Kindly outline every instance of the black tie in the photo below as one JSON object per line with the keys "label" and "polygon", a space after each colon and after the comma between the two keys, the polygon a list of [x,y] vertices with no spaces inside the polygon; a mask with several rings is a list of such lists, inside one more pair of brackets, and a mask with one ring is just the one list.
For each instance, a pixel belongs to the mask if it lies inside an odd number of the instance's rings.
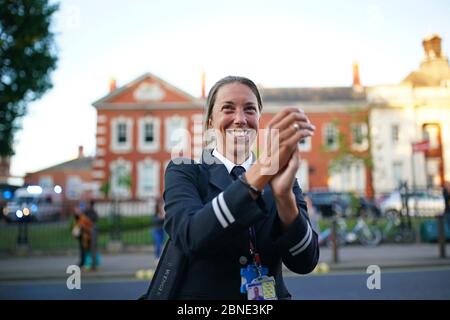
{"label": "black tie", "polygon": [[232,170],[230,174],[233,180],[235,180],[241,175],[246,172],[245,168],[241,166],[235,166]]}

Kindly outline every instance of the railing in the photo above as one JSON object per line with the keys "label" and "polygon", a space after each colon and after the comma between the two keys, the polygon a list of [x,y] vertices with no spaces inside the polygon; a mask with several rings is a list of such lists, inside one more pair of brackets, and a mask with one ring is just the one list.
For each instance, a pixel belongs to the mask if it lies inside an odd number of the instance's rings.
{"label": "railing", "polygon": [[[75,223],[74,214],[76,206],[72,203],[64,206],[58,215],[49,216],[44,219],[37,218],[30,215],[18,218],[14,215],[2,216],[0,223],[0,252],[14,253],[20,250],[54,252],[72,250],[79,250],[79,240],[72,235],[72,229]],[[151,230],[154,207],[153,203],[132,201],[122,202],[101,202],[94,204],[99,217],[97,222],[98,234],[98,246],[100,250],[106,249],[111,241],[120,241],[123,246],[143,246],[152,244]]]}

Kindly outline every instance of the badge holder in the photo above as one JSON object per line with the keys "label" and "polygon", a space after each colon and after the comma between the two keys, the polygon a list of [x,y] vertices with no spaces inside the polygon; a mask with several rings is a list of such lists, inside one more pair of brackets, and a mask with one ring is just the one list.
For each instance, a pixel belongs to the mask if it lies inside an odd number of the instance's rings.
{"label": "badge holder", "polygon": [[273,277],[263,276],[254,279],[251,283],[246,285],[247,289],[247,300],[277,300],[275,288],[275,281]]}

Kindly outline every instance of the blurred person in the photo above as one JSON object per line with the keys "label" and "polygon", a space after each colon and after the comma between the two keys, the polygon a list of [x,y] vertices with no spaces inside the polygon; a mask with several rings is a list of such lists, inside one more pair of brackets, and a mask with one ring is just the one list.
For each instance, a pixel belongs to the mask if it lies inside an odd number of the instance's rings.
{"label": "blurred person", "polygon": [[[276,114],[268,124],[269,129],[279,134],[266,136],[265,144],[259,152],[258,160],[250,151],[258,133],[262,104],[260,93],[252,81],[243,77],[228,76],[218,81],[211,89],[207,99],[205,125],[209,133],[213,131],[216,145],[214,149],[204,148],[201,163],[196,163],[189,159],[172,159],[166,170],[164,197],[166,214],[164,227],[170,238],[168,245],[176,247],[185,257],[186,264],[172,294],[173,299],[250,299],[251,292],[242,292],[241,272],[253,267],[256,281],[275,292],[278,299],[290,299],[291,295],[285,285],[282,273],[282,262],[294,273],[305,274],[311,272],[317,264],[319,257],[317,234],[312,228],[308,217],[307,206],[295,175],[299,167],[298,142],[312,135],[315,129],[303,111],[296,108],[285,108]],[[164,265],[169,258],[164,255],[158,263]]]}
{"label": "blurred person", "polygon": [[163,229],[165,212],[164,209],[164,204],[162,198],[157,198],[155,206],[155,212],[152,221],[151,235],[153,239],[155,250],[155,259],[159,259],[161,255],[163,245],[165,236],[164,227]]}
{"label": "blurred person", "polygon": [[72,229],[72,236],[78,240],[79,244],[79,252],[80,254],[78,266],[82,269],[86,263],[86,255],[90,248],[91,238],[92,221],[85,215],[79,207],[75,207],[74,217],[75,221],[74,225]]}
{"label": "blurred person", "polygon": [[91,199],[83,213],[89,220],[91,222],[89,230],[89,243],[87,255],[89,256],[90,264],[87,266],[89,270],[95,271],[97,267],[99,260],[99,256],[97,250],[97,245],[98,227],[97,229],[98,214],[94,207],[95,205],[95,200]]}
{"label": "blurred person", "polygon": [[446,218],[448,227],[449,227],[450,230],[450,183],[449,181],[445,181],[444,184],[442,192],[443,192],[443,196],[445,204],[444,215]]}

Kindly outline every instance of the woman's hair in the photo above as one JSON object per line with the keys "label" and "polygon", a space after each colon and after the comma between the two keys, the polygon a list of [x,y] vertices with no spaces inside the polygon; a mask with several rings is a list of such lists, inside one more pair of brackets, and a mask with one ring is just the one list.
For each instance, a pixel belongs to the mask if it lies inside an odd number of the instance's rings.
{"label": "woman's hair", "polygon": [[206,104],[204,129],[207,130],[209,125],[209,122],[216,99],[217,93],[222,86],[233,83],[240,83],[247,86],[253,92],[257,99],[259,111],[261,112],[263,107],[262,102],[261,96],[257,87],[253,81],[247,78],[238,76],[228,76],[223,78],[216,82],[210,90],[207,99]]}

